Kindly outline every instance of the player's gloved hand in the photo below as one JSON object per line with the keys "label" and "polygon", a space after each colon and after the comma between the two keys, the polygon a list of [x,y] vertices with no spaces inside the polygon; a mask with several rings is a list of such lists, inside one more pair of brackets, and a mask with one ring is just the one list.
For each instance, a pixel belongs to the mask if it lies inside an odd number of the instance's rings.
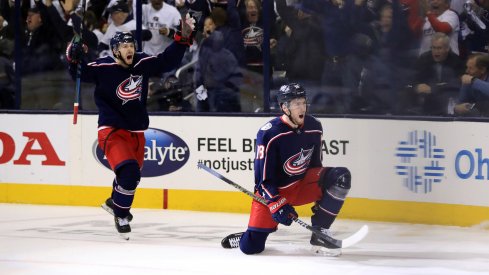
{"label": "player's gloved hand", "polygon": [[188,13],[187,13],[183,21],[181,19],[179,26],[173,36],[173,38],[176,42],[184,45],[191,46],[196,32],[195,27],[196,22],[195,18]]}
{"label": "player's gloved hand", "polygon": [[294,217],[298,217],[298,215],[295,210],[294,207],[287,202],[286,198],[278,196],[268,202],[268,206],[272,215],[272,218],[277,222],[283,224],[287,226],[291,225],[292,222]]}
{"label": "player's gloved hand", "polygon": [[73,63],[80,63],[83,58],[84,54],[88,51],[88,47],[80,41],[80,39],[75,37],[70,43],[67,48],[66,51],[66,57],[68,62]]}

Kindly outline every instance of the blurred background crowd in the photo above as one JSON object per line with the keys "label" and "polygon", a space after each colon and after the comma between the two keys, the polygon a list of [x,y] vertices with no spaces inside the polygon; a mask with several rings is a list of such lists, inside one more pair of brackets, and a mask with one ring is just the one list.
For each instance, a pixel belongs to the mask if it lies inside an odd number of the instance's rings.
{"label": "blurred background crowd", "polygon": [[[71,110],[74,97],[74,83],[67,70],[65,49],[83,22],[83,39],[88,48],[87,58],[92,59],[111,54],[108,47],[110,39],[116,31],[133,31],[139,39],[139,50],[155,55],[164,50],[172,41],[168,34],[178,26],[182,14],[189,13],[197,19],[197,34],[179,69],[152,78],[148,102],[149,111],[188,112],[251,112],[258,113],[276,111],[273,94],[283,83],[298,82],[308,90],[309,111],[316,114],[350,114],[428,116],[489,116],[489,0],[184,0],[86,0],[86,11],[83,15],[83,0],[0,0],[0,109]],[[82,85],[81,110],[95,110],[91,85]]]}

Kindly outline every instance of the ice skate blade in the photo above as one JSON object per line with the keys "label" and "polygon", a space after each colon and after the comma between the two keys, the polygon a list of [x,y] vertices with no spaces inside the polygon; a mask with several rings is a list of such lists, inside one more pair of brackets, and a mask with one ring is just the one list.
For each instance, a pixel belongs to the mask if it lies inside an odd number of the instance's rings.
{"label": "ice skate blade", "polygon": [[130,238],[129,233],[119,233],[119,237],[124,240],[128,241]]}
{"label": "ice skate blade", "polygon": [[337,257],[341,256],[342,252],[340,248],[336,249],[331,249],[320,246],[312,246],[312,251],[315,255],[320,256],[333,257]]}

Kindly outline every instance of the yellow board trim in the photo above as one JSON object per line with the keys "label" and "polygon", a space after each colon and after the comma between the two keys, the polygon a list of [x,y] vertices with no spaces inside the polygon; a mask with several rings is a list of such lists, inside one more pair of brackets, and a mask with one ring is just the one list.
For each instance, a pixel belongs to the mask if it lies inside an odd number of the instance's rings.
{"label": "yellow board trim", "polygon": [[[377,200],[361,198],[348,198],[345,203],[339,216],[340,218],[379,221],[468,226],[476,225],[489,220],[489,207],[449,204],[384,200]],[[248,196],[239,192],[200,190],[180,190],[172,189],[168,190],[144,188],[138,188],[133,207],[142,208],[203,211],[216,212],[249,213],[251,200]],[[56,205],[89,206],[99,206],[110,195],[111,187],[82,186],[20,184],[0,183],[0,203],[7,203],[47,204]],[[311,216],[311,204],[295,208],[301,217]]]}

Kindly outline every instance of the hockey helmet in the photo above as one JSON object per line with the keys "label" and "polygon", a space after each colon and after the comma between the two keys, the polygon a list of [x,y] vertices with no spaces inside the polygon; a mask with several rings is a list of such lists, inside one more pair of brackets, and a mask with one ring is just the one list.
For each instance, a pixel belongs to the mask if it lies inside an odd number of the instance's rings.
{"label": "hockey helmet", "polygon": [[306,91],[305,90],[300,84],[296,83],[289,83],[291,84],[282,85],[277,93],[277,101],[280,107],[283,103],[287,103],[294,99],[299,98],[305,98],[307,99]]}
{"label": "hockey helmet", "polygon": [[135,48],[136,46],[136,45],[134,37],[131,32],[116,32],[110,41],[110,47],[112,51],[117,50],[118,50],[120,44],[123,43],[133,43]]}

